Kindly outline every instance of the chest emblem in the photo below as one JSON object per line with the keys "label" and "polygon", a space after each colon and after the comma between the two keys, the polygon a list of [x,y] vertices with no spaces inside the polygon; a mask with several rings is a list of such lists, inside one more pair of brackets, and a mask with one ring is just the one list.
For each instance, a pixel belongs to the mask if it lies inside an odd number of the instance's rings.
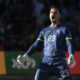
{"label": "chest emblem", "polygon": [[56,32],[59,33],[60,33],[60,29],[57,29]]}

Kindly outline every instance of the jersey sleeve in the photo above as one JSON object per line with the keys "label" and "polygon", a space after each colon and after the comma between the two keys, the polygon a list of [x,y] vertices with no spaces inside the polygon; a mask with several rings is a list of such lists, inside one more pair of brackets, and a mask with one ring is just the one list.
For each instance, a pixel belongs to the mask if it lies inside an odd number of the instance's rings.
{"label": "jersey sleeve", "polygon": [[72,38],[71,33],[69,28],[67,28],[65,34],[65,38],[68,50],[69,55],[73,55],[74,53],[72,42]]}
{"label": "jersey sleeve", "polygon": [[37,39],[29,48],[26,53],[28,56],[29,56],[37,50],[37,48],[41,47],[41,45],[43,42],[44,41],[43,36],[43,34],[44,36],[43,31],[41,31]]}

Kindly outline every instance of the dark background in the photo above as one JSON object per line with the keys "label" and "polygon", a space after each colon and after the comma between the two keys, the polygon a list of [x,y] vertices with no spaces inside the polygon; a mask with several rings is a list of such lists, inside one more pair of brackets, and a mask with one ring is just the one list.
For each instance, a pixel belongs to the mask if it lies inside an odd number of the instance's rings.
{"label": "dark background", "polygon": [[62,13],[62,17],[61,19],[63,24],[68,25],[66,26],[70,27],[72,35],[73,41],[74,50],[80,50],[80,42],[79,44],[80,40],[80,0],[0,0],[0,50],[13,51],[26,51],[29,47],[36,39],[41,29],[49,25],[50,24],[49,17],[49,13],[50,3],[52,3],[59,7],[60,8]]}

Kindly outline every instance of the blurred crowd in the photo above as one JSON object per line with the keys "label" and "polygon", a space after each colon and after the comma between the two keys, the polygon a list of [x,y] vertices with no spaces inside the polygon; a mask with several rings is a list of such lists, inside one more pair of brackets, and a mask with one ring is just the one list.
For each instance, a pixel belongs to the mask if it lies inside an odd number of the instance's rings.
{"label": "blurred crowd", "polygon": [[49,25],[50,24],[49,17],[49,8],[51,4],[52,6],[51,2],[52,3],[56,5],[61,9],[62,15],[61,20],[64,25],[66,25],[71,28],[71,30],[73,41],[73,45],[75,50],[80,50],[80,0],[0,0],[0,50],[13,51],[26,51],[29,47],[36,39],[41,29]]}

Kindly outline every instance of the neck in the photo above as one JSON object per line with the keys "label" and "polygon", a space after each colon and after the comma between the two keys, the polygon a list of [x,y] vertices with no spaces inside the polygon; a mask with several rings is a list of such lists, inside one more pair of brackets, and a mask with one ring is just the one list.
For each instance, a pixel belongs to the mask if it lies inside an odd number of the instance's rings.
{"label": "neck", "polygon": [[50,27],[51,26],[52,27],[56,27],[58,24],[51,23]]}
{"label": "neck", "polygon": [[51,23],[52,28],[53,27],[55,27],[59,24],[55,24]]}
{"label": "neck", "polygon": [[52,28],[53,27],[55,27],[60,23],[58,22],[54,23],[51,23]]}

